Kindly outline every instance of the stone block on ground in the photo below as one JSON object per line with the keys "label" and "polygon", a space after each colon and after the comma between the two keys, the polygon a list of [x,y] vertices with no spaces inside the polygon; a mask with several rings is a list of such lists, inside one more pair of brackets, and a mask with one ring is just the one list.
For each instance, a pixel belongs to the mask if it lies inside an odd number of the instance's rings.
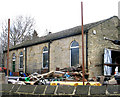
{"label": "stone block on ground", "polygon": [[46,87],[46,85],[38,85],[35,90],[34,93],[35,94],[43,94]]}
{"label": "stone block on ground", "polygon": [[45,94],[54,94],[56,87],[57,86],[52,86],[48,85],[46,90]]}
{"label": "stone block on ground", "polygon": [[12,89],[13,85],[11,84],[2,84],[2,91],[6,92],[10,92]]}
{"label": "stone block on ground", "polygon": [[106,95],[106,86],[91,86],[90,89],[90,95]]}
{"label": "stone block on ground", "polygon": [[18,84],[14,85],[11,91],[11,92],[15,92],[19,89],[20,85],[16,85]]}
{"label": "stone block on ground", "polygon": [[72,86],[63,86],[65,85],[61,86],[63,85],[59,86],[58,87],[56,94],[73,94],[74,88],[76,87]]}
{"label": "stone block on ground", "polygon": [[33,93],[36,86],[34,85],[21,85],[18,91],[16,92],[27,93]]}
{"label": "stone block on ground", "polygon": [[120,94],[120,85],[108,85],[107,88],[108,93],[111,94]]}
{"label": "stone block on ground", "polygon": [[80,86],[80,85],[76,87],[76,90],[75,95],[88,95],[89,90],[89,86]]}

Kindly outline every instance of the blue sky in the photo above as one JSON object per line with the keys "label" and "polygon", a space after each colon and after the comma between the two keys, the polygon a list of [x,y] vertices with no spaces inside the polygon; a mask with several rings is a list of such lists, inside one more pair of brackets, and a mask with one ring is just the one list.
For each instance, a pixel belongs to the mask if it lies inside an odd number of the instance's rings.
{"label": "blue sky", "polygon": [[[80,25],[81,25],[81,0],[0,0],[0,13],[1,11],[0,18],[0,25],[1,27],[1,23],[8,19],[9,17],[11,20],[13,19],[17,16],[21,15],[25,16],[29,16],[34,17],[34,18],[36,22],[35,28],[39,34],[39,36],[42,36],[46,34],[46,29],[49,31],[54,32],[52,33],[56,32]],[[118,16],[118,4],[119,0],[83,0],[84,18],[84,24],[85,24],[98,21],[101,20],[111,17],[115,15]],[[1,33],[1,29],[0,27],[0,31]]]}

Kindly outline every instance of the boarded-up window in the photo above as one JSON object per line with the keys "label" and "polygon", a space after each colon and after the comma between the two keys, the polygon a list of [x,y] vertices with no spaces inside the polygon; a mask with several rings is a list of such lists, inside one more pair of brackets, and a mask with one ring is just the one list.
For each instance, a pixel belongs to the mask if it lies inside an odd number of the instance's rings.
{"label": "boarded-up window", "polygon": [[[112,64],[111,54],[111,50],[105,48],[104,53],[104,63],[107,64]],[[111,75],[112,69],[112,67],[105,65],[104,68],[104,75]]]}

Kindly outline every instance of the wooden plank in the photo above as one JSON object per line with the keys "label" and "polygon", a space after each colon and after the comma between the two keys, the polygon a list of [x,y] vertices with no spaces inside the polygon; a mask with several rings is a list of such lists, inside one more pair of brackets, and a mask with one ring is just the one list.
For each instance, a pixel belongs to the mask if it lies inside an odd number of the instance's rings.
{"label": "wooden plank", "polygon": [[107,63],[105,64],[104,62],[104,65],[111,66],[120,66],[120,64],[111,64]]}

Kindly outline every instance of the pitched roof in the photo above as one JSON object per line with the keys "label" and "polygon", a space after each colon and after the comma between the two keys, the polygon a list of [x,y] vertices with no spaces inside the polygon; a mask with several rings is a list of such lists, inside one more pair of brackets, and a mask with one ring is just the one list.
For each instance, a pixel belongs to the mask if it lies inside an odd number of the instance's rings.
{"label": "pitched roof", "polygon": [[[34,45],[43,43],[55,40],[64,38],[72,36],[79,35],[81,34],[81,26],[76,26],[78,27],[75,27],[65,30],[55,33],[48,34],[48,35],[37,38],[32,40],[26,41],[11,48],[9,49],[12,50],[21,48],[28,47]],[[88,32],[88,30],[108,20],[109,20],[114,17],[118,17],[117,16],[113,16],[113,17],[107,19],[92,23],[84,25],[83,29],[84,27],[84,33],[87,32]]]}

